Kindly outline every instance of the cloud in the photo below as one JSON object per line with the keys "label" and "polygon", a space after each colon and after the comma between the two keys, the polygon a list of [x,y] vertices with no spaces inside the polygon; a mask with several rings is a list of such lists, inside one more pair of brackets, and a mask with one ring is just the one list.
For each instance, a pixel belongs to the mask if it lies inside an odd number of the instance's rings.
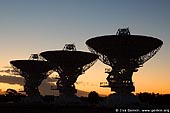
{"label": "cloud", "polygon": [[[53,95],[57,96],[59,95],[59,91],[57,90],[51,90],[51,86],[54,86],[55,88],[56,84],[55,84],[57,81],[57,79],[52,79],[54,78],[47,77],[47,79],[44,79],[39,87],[39,88],[41,95]],[[19,85],[23,86],[25,83],[24,84],[24,79],[23,77],[11,76],[4,75],[0,75],[0,82],[6,83],[14,85],[18,84]],[[77,95],[80,96],[87,96],[89,92],[86,92],[81,90],[77,90]],[[88,83],[84,83],[87,85],[88,85]]]}
{"label": "cloud", "polygon": [[[57,79],[55,79],[48,77],[47,79],[43,80],[41,86],[40,84],[39,89],[41,93],[41,95],[53,95],[58,96],[59,95],[59,91],[57,90],[51,90],[52,85],[53,86],[56,87],[56,85]],[[79,96],[88,96],[88,93],[90,93],[85,91],[79,90],[78,89],[76,95]]]}
{"label": "cloud", "polygon": [[87,86],[98,86],[98,84],[88,82],[84,82],[80,81],[75,83],[78,85]]}
{"label": "cloud", "polygon": [[[7,83],[13,85],[17,84],[20,85],[24,85],[25,83],[24,82],[24,78],[22,77],[13,76],[5,75],[0,75],[0,82],[5,83]],[[45,79],[45,82],[49,83],[56,82],[56,79],[51,78],[47,77],[49,78]]]}
{"label": "cloud", "polygon": [[6,83],[14,85],[16,84],[20,85],[24,85],[24,78],[20,77],[13,76],[1,75],[0,76],[0,82]]}
{"label": "cloud", "polygon": [[[39,89],[41,93],[41,95],[44,95],[42,96],[47,95],[52,95],[59,96],[59,91],[57,90],[51,90],[51,86],[55,86],[55,84],[50,84],[48,81],[47,83],[45,79],[40,86]],[[77,91],[76,95],[79,96],[88,96],[88,93],[90,92],[86,92],[81,90],[77,90]]]}

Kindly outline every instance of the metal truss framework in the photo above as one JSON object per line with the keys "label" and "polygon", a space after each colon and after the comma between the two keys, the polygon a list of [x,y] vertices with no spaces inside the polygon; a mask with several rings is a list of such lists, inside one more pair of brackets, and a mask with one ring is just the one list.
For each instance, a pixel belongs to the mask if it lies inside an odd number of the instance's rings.
{"label": "metal truss framework", "polygon": [[[137,64],[140,68],[140,65],[144,64],[144,63],[154,56],[160,49],[162,45],[160,46],[159,47],[144,55],[139,57],[140,58],[133,58],[129,59],[129,62],[131,62],[131,64]],[[96,51],[92,48],[89,46],[88,45],[88,49],[93,53],[98,55],[99,56],[99,60],[100,60],[104,63],[112,67],[115,67],[113,66],[117,63],[118,59],[114,58],[110,58],[107,56],[100,53]]]}

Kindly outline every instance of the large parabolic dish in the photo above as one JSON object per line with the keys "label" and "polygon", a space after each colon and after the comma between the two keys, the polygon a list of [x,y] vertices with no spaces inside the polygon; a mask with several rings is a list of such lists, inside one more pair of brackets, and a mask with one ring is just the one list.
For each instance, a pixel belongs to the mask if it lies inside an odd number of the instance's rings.
{"label": "large parabolic dish", "polygon": [[46,51],[39,54],[46,59],[46,60],[50,62],[54,68],[55,69],[56,69],[59,74],[60,77],[57,83],[57,89],[59,90],[60,94],[74,94],[78,91],[76,91],[74,83],[75,83],[79,75],[80,75],[83,73],[95,63],[98,57],[97,55],[91,53],[79,51],[75,51],[77,50],[75,48],[73,51],[68,50],[64,50]]}
{"label": "large parabolic dish", "polygon": [[128,93],[135,90],[133,85],[132,78],[132,74],[138,70],[137,68],[138,68],[148,60],[154,56],[161,47],[163,43],[161,40],[148,36],[134,35],[130,35],[129,29],[119,29],[117,33],[117,35],[108,35],[95,37],[88,40],[86,42],[91,52],[96,54],[99,55],[99,59],[104,63],[112,67],[112,69],[109,73],[109,75],[107,78],[109,88],[110,86],[112,91],[116,91],[118,93],[124,92]]}
{"label": "large parabolic dish", "polygon": [[47,72],[52,69],[47,61],[30,60],[12,60],[14,61],[10,61],[10,63],[14,68],[15,69],[19,72],[20,75],[24,77],[25,81],[24,90],[28,96],[39,96],[40,94],[39,89],[38,91],[38,86],[41,84],[42,80],[46,78],[48,76]]}

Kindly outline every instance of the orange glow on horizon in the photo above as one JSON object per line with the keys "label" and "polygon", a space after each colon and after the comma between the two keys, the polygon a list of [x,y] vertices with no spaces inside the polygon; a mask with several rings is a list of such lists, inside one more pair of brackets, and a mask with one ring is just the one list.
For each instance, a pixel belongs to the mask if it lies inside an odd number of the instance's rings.
{"label": "orange glow on horizon", "polygon": [[7,83],[0,83],[0,87],[1,91],[6,91],[8,89],[15,89],[16,91],[20,91],[21,90],[22,91],[23,90],[23,86],[15,84],[16,85],[12,85]]}
{"label": "orange glow on horizon", "polygon": [[[164,79],[168,76],[166,71],[161,69],[159,65],[153,68],[153,66],[152,65],[148,63],[149,64],[143,65],[145,66],[141,68],[140,67],[138,72],[134,73],[132,78],[134,83],[135,88],[135,92],[132,93],[136,93],[145,92],[151,93],[170,94],[170,87],[168,79]],[[83,74],[79,76],[76,83],[75,84],[77,89],[88,92],[93,91],[95,91],[100,94],[106,96],[112,93],[110,88],[106,88],[100,87],[100,82],[107,82],[106,80],[107,74],[104,72],[106,67],[108,68],[109,66],[103,64],[103,63],[99,61],[90,68]],[[0,87],[1,91],[5,91],[9,88],[15,89],[18,91],[22,89],[23,91],[23,86],[18,85],[16,84],[0,83]],[[55,77],[55,73],[54,75],[49,76],[51,77]],[[3,73],[0,74],[3,75]]]}

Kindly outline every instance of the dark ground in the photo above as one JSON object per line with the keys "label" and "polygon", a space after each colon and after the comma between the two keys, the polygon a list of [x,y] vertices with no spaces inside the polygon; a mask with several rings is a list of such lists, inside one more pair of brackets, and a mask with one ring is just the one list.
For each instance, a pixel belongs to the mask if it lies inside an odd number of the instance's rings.
{"label": "dark ground", "polygon": [[84,106],[59,106],[43,104],[32,104],[28,105],[18,104],[1,104],[0,107],[0,113],[108,113],[121,112],[170,112],[170,106],[162,107],[154,106],[156,107],[134,107],[116,108],[112,107],[114,108],[104,107],[100,107],[96,105]]}
{"label": "dark ground", "polygon": [[139,99],[141,102],[142,103],[133,106],[129,105],[128,107],[116,106],[118,107],[112,106],[102,106],[100,103],[107,99],[107,97],[101,97],[94,95],[87,97],[80,97],[80,99],[84,104],[76,104],[62,105],[50,104],[50,102],[53,102],[56,97],[52,96],[48,96],[42,97],[42,98],[45,103],[36,103],[26,104],[17,102],[22,98],[25,98],[25,96],[21,95],[0,95],[0,113],[105,113],[124,112],[170,112],[170,94],[166,94],[162,95],[163,94],[145,93],[140,93],[136,95]]}

